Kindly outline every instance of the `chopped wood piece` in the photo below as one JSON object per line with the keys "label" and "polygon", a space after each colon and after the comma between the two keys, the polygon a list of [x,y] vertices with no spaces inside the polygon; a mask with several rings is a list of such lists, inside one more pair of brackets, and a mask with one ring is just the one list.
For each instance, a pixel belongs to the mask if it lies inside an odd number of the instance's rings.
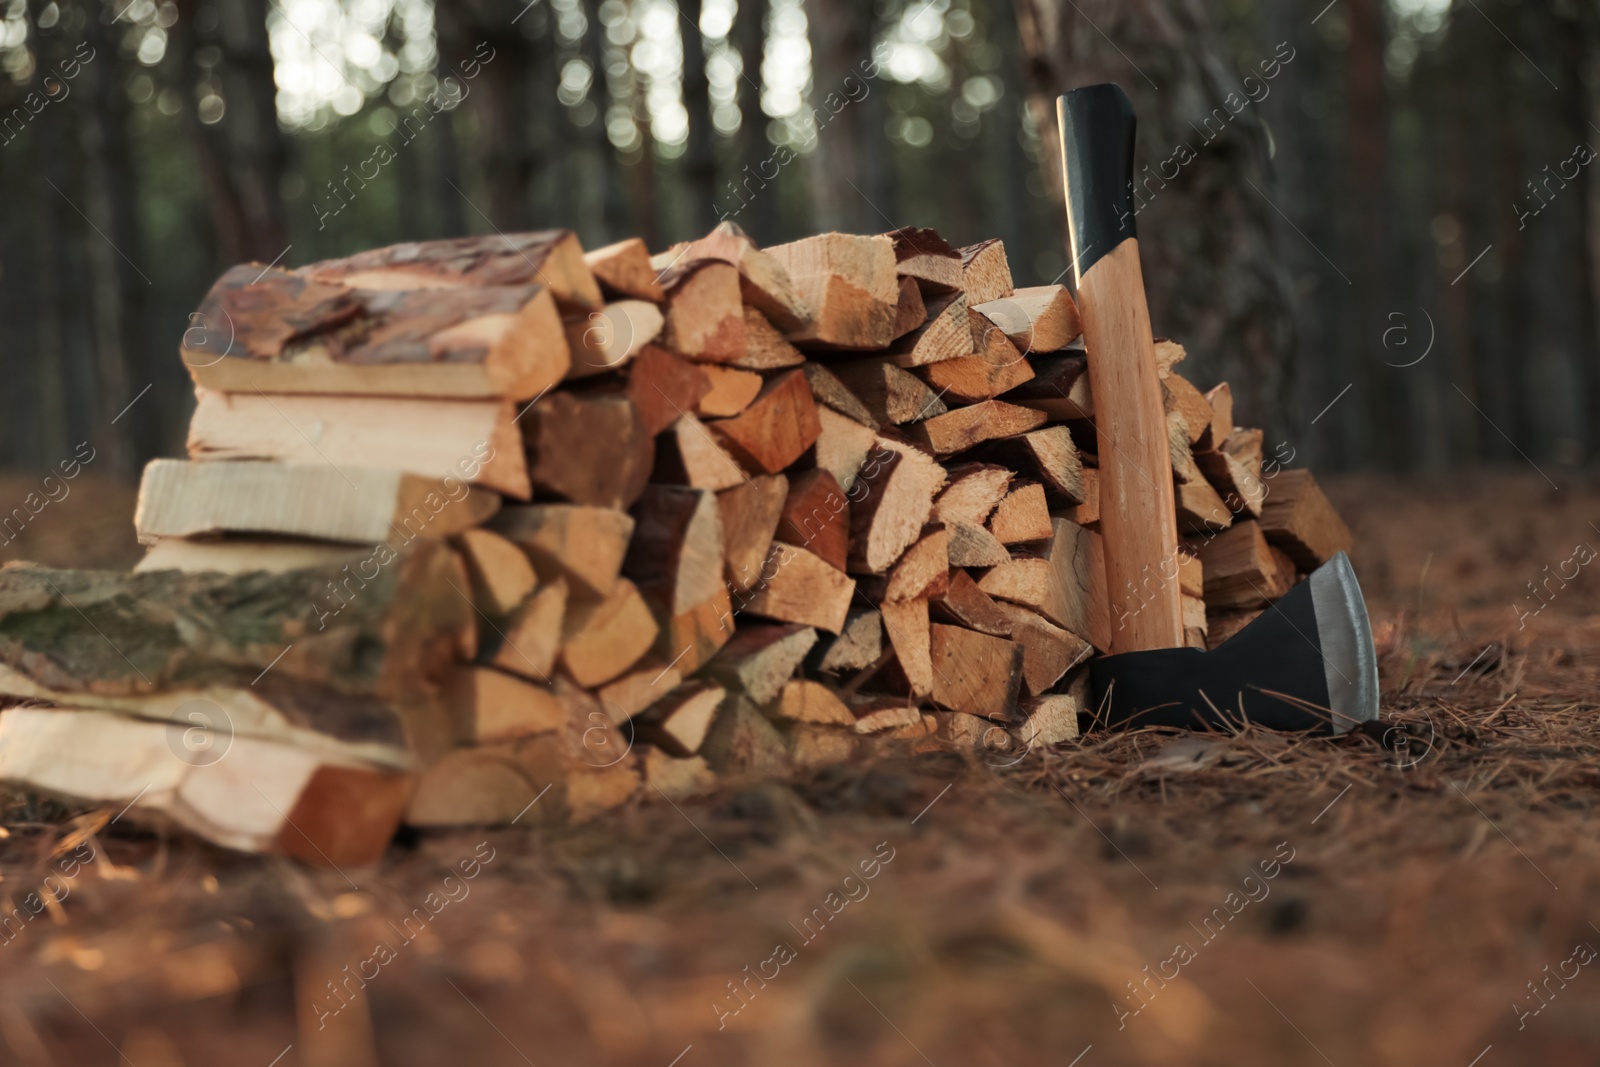
{"label": "chopped wood piece", "polygon": [[1251,520],[1243,520],[1199,545],[1199,557],[1203,566],[1204,598],[1210,610],[1223,610],[1261,607],[1271,603],[1289,591],[1295,580],[1295,565],[1289,558],[1269,544],[1261,524]]}
{"label": "chopped wood piece", "polygon": [[1003,244],[999,239],[991,239],[961,249],[963,286],[970,307],[1010,296],[1014,291],[1012,276]]}
{"label": "chopped wood piece", "polygon": [[651,748],[645,752],[643,760],[645,781],[651,787],[642,794],[648,799],[657,793],[673,802],[714,792],[719,784],[716,775],[702,757],[678,759],[659,749]]}
{"label": "chopped wood piece", "polygon": [[897,340],[924,325],[928,319],[928,309],[919,286],[915,279],[907,277],[900,277],[899,298],[893,336]]}
{"label": "chopped wood piece", "polygon": [[881,735],[908,727],[921,727],[922,713],[915,704],[906,703],[903,698],[873,698],[858,703],[853,710],[857,717],[853,730],[859,735]]}
{"label": "chopped wood piece", "polygon": [[1024,704],[1024,718],[1015,731],[1018,738],[1025,746],[1050,745],[1075,740],[1079,735],[1079,714],[1091,712],[1088,674],[1081,674],[1064,693],[1054,693],[1036,697]]}
{"label": "chopped wood piece", "polygon": [[1083,353],[1070,352],[1035,356],[1029,361],[1033,371],[1033,377],[1005,394],[1004,400],[1045,412],[1055,422],[1094,418],[1094,409],[1086,358]]}
{"label": "chopped wood piece", "polygon": [[826,406],[873,430],[879,429],[879,422],[855,394],[849,390],[834,373],[821,365],[809,361],[802,369],[811,388],[816,403]]}
{"label": "chopped wood piece", "polygon": [[1070,503],[1081,503],[1083,499],[1083,460],[1074,443],[1070,432],[1065,426],[1049,426],[1012,438],[985,444],[974,455],[986,461],[999,463],[1021,473],[1036,474],[1042,479],[1046,487]]}
{"label": "chopped wood piece", "polygon": [[296,274],[373,290],[468,289],[491,286],[538,284],[548,287],[558,302],[575,310],[589,310],[601,307],[602,297],[575,235],[569,230],[546,231],[403,243],[363,252],[347,258],[310,264]]}
{"label": "chopped wood piece", "polygon": [[807,325],[786,335],[797,344],[811,343],[845,349],[873,349],[887,346],[893,337],[899,297],[894,245],[889,237],[868,237],[829,233],[774,247],[767,250],[788,272],[810,316]]}
{"label": "chopped wood piece", "polygon": [[815,404],[804,374],[799,371],[787,371],[766,382],[759,394],[740,415],[710,423],[709,428],[730,454],[752,473],[778,474],[798,459],[818,438],[820,426]]}
{"label": "chopped wood piece", "polygon": [[814,447],[817,467],[830,472],[846,492],[852,491],[859,471],[875,448],[876,434],[873,430],[826,407],[818,407],[818,414],[820,431]]}
{"label": "chopped wood piece", "polygon": [[770,778],[784,775],[789,769],[788,746],[776,727],[762,714],[752,701],[738,694],[732,694],[725,699],[701,748],[701,753],[712,768],[720,775],[737,778],[742,777]]}
{"label": "chopped wood piece", "polygon": [[1175,480],[1180,483],[1195,482],[1203,479],[1190,448],[1188,439],[1189,435],[1186,421],[1179,412],[1173,411],[1166,415],[1167,422],[1170,464]]}
{"label": "chopped wood piece", "polygon": [[756,373],[733,368],[705,365],[705,370],[711,383],[711,388],[695,405],[695,414],[702,418],[732,417],[744,411],[756,397],[762,387],[763,379]]}
{"label": "chopped wood piece", "polygon": [[940,395],[967,402],[975,402],[990,399],[1013,390],[1032,379],[1035,373],[1029,362],[1003,334],[993,329],[978,342],[973,355],[949,359],[918,368],[915,373]]}
{"label": "chopped wood piece", "polygon": [[661,629],[654,651],[684,676],[692,675],[711,659],[734,635],[733,609],[727,589],[723,588],[709,600],[680,615],[671,616],[664,609],[665,593],[649,588],[642,591]]}
{"label": "chopped wood piece", "polygon": [[151,545],[133,569],[134,574],[173,569],[188,573],[215,572],[229,574],[241,574],[256,571],[278,573],[315,567],[355,565],[368,558],[371,548],[354,545],[283,540],[262,540],[234,537],[217,540],[194,540],[166,537]]}
{"label": "chopped wood piece", "polygon": [[653,437],[674,424],[681,417],[695,408],[699,401],[711,388],[711,381],[705,372],[706,366],[696,365],[653,343],[645,347],[633,361],[627,373],[627,393],[638,413],[646,434]]}
{"label": "chopped wood piece", "polygon": [[1284,549],[1302,571],[1310,572],[1340,551],[1349,551],[1353,544],[1351,533],[1308,470],[1282,470],[1272,478],[1261,514],[1261,526],[1267,538]]}
{"label": "chopped wood piece", "polygon": [[1033,608],[1054,623],[1069,630],[1102,650],[1109,649],[1111,624],[1099,535],[1063,519],[1054,519],[1052,541],[1040,556],[1016,559],[992,570],[979,582],[979,588],[991,596]]}
{"label": "chopped wood piece", "polygon": [[599,686],[617,677],[639,660],[655,643],[659,628],[636,586],[630,580],[618,580],[613,592],[603,600],[574,599],[569,602],[565,616],[560,660],[577,684],[587,687]]}
{"label": "chopped wood piece", "polygon": [[874,422],[900,424],[943,414],[948,409],[936,393],[915,376],[885,360],[876,358],[829,365],[830,370],[858,398]]}
{"label": "chopped wood piece", "polygon": [[983,526],[956,520],[945,522],[944,527],[949,535],[949,566],[954,567],[973,567],[978,568],[996,566],[1009,562],[1010,555],[1004,544]]}
{"label": "chopped wood piece", "polygon": [[495,400],[432,400],[392,397],[266,395],[261,393],[225,394],[202,388],[197,390],[198,404],[190,423],[187,446],[191,460],[232,460],[267,459],[283,462],[392,469],[429,478],[453,477],[524,500],[532,493],[513,403]]}
{"label": "chopped wood piece", "polygon": [[860,742],[854,731],[854,718],[849,727],[803,723],[793,725],[784,731],[788,744],[789,762],[799,771],[837,765],[848,761],[854,757]]}
{"label": "chopped wood piece", "polygon": [[1021,681],[1023,648],[1009,640],[950,625],[934,624],[930,626],[930,644],[933,673],[932,700],[950,709],[1002,720],[1009,719],[1014,712]]}
{"label": "chopped wood piece", "polygon": [[660,280],[666,292],[666,319],[661,342],[670,349],[688,358],[713,363],[735,362],[746,355],[747,341],[746,323],[741,297],[738,271],[727,263],[711,260],[697,260],[682,263],[663,272]]}
{"label": "chopped wood piece", "polygon": [[637,409],[624,394],[597,394],[583,397],[561,390],[544,397],[523,416],[533,485],[577,504],[626,509],[638,498],[648,481],[654,460],[654,440],[646,431]]}
{"label": "chopped wood piece", "polygon": [[474,604],[485,616],[500,617],[508,615],[534,590],[537,579],[532,563],[522,549],[504,537],[485,529],[466,530],[452,539],[452,543],[462,555],[470,577]]}
{"label": "chopped wood piece", "polygon": [[1047,417],[1040,412],[994,400],[956,409],[916,424],[912,429],[915,438],[938,456],[946,456],[972,448],[986,441],[1018,436],[1043,425]]}
{"label": "chopped wood piece", "polygon": [[488,661],[497,668],[549,684],[560,645],[568,595],[568,583],[563,577],[546,583],[513,612],[504,629],[502,642]]}
{"label": "chopped wood piece", "polygon": [[1086,467],[1083,472],[1084,493],[1082,502],[1066,510],[1065,516],[1081,526],[1097,529],[1100,518],[1100,485],[1098,469]]}
{"label": "chopped wood piece", "polygon": [[945,471],[932,459],[915,447],[881,436],[876,439],[875,452],[858,475],[866,487],[851,509],[851,569],[870,574],[884,574],[919,536],[931,513],[933,498],[945,482]]}
{"label": "chopped wood piece", "polygon": [[971,355],[975,350],[965,295],[955,292],[926,307],[926,322],[893,343],[888,350],[889,358],[894,364],[903,368],[919,367]]}
{"label": "chopped wood piece", "polygon": [[786,267],[773,255],[758,248],[737,224],[724,221],[707,236],[690,243],[685,254],[685,259],[716,259],[733,266],[738,271],[742,301],[757,310],[781,332],[790,333],[803,329],[809,317],[808,307],[795,287]]}
{"label": "chopped wood piece", "polygon": [[608,596],[615,587],[635,524],[626,512],[610,508],[565,504],[540,504],[508,507],[495,516],[489,527],[524,550],[544,575],[560,574],[570,583],[574,593],[599,599]]}
{"label": "chopped wood piece", "polygon": [[848,499],[834,476],[824,468],[801,473],[791,479],[776,534],[779,540],[805,548],[832,567],[842,571],[846,568],[849,545],[850,511]]}
{"label": "chopped wood piece", "polygon": [[660,439],[653,481],[685,485],[694,488],[719,491],[742,484],[749,479],[744,470],[693,414],[684,414]]}
{"label": "chopped wood piece", "polygon": [[880,580],[873,591],[877,602],[909,600],[918,597],[929,597],[943,592],[948,586],[949,563],[948,559],[949,535],[942,526],[925,527],[920,539],[906,550],[890,572],[886,580]]}
{"label": "chopped wood piece", "polygon": [[139,542],[226,532],[275,534],[370,544],[387,539],[397,530],[443,538],[483,523],[500,507],[496,493],[467,487],[453,472],[440,481],[386,469],[351,467],[342,471],[326,463],[274,463],[241,461],[223,465],[156,458],[145,467],[134,522]]}
{"label": "chopped wood piece", "polygon": [[953,623],[991,636],[1006,637],[1011,635],[1011,618],[995,601],[982,591],[966,571],[958,569],[951,572],[948,586],[945,591],[930,601],[930,610],[934,618]]}
{"label": "chopped wood piece", "polygon": [[1206,644],[1208,649],[1213,649],[1220,645],[1262,614],[1265,608],[1228,612],[1208,612],[1208,626],[1206,634]]}
{"label": "chopped wood piece", "polygon": [[455,398],[529,399],[562,379],[570,360],[559,310],[549,289],[536,283],[452,290],[373,291],[335,282],[316,281],[290,271],[244,264],[225,272],[208,294],[183,337],[182,359],[196,385],[229,392],[352,394]]}
{"label": "chopped wood piece", "polygon": [[1193,597],[1204,597],[1204,565],[1199,555],[1194,553],[1188,545],[1181,545],[1178,560],[1178,578],[1182,595]]}
{"label": "chopped wood piece", "polygon": [[544,734],[518,741],[453,751],[422,773],[405,815],[406,824],[419,828],[483,827],[558,821],[563,811],[567,766],[560,739]]}
{"label": "chopped wood piece", "polygon": [[804,364],[806,360],[804,354],[784,337],[765,316],[755,309],[747,306],[744,310],[747,339],[746,353],[742,358],[731,361],[728,365],[756,371],[781,369]]}
{"label": "chopped wood piece", "polygon": [[1173,366],[1187,358],[1184,346],[1168,339],[1156,338],[1154,344],[1159,376],[1163,379],[1171,375]]}
{"label": "chopped wood piece", "polygon": [[894,231],[887,235],[893,243],[898,275],[916,280],[925,292],[931,293],[960,291],[964,285],[961,253],[946,241],[933,229],[908,227]]}
{"label": "chopped wood piece", "polygon": [[1214,413],[1210,403],[1198,389],[1180,375],[1172,373],[1162,380],[1166,402],[1167,412],[1182,415],[1186,437],[1186,444],[1192,447],[1200,440],[1210,426]]}
{"label": "chopped wood piece", "polygon": [[1233,398],[1230,385],[1224,381],[1203,395],[1212,411],[1210,422],[1207,429],[1195,443],[1196,450],[1211,451],[1219,450],[1224,442],[1234,433],[1235,428],[1233,420]]}
{"label": "chopped wood piece", "polygon": [[855,715],[829,688],[817,682],[801,679],[796,679],[785,684],[773,712],[776,718],[790,722],[840,726],[853,729],[856,721]]}
{"label": "chopped wood piece", "polygon": [[842,630],[855,589],[855,582],[842,571],[833,567],[812,553],[779,540],[774,542],[760,575],[742,606],[751,613],[778,621],[803,624],[836,633]]}
{"label": "chopped wood piece", "polygon": [[[1194,457],[1197,466],[1223,499],[1226,506],[1236,514],[1259,516],[1264,505],[1267,489],[1259,474],[1259,443],[1254,451],[1254,471],[1249,461],[1225,450],[1197,453]],[[1245,455],[1249,455],[1249,449],[1240,449]],[[1245,431],[1258,435],[1261,431]]]}
{"label": "chopped wood piece", "polygon": [[634,797],[641,785],[641,776],[631,754],[626,754],[615,763],[602,766],[589,766],[581,763],[572,767],[566,785],[566,804],[569,820],[574,824],[581,824],[621,807]]}
{"label": "chopped wood piece", "polygon": [[930,647],[929,603],[925,598],[894,602],[885,601],[879,608],[890,643],[913,696],[920,699],[929,695],[935,686],[934,669]]}
{"label": "chopped wood piece", "polygon": [[1175,502],[1179,530],[1183,533],[1198,534],[1225,529],[1233,523],[1233,516],[1225,503],[1206,480],[1193,481],[1176,485]]}
{"label": "chopped wood piece", "polygon": [[1014,473],[1007,468],[990,464],[970,463],[949,467],[946,487],[935,500],[932,519],[939,522],[958,521],[983,524],[1007,494]]}
{"label": "chopped wood piece", "polygon": [[489,667],[464,667],[456,669],[446,682],[445,699],[452,715],[460,727],[462,740],[469,744],[491,743],[544,733],[555,733],[566,729],[566,709],[546,688]]}
{"label": "chopped wood piece", "polygon": [[659,336],[665,320],[656,304],[640,300],[625,300],[608,304],[602,309],[580,317],[569,318],[565,323],[567,341],[571,354],[571,364],[565,375],[567,380],[589,377],[622,367]]}
{"label": "chopped wood piece", "polygon": [[615,680],[596,690],[595,695],[610,721],[616,724],[631,718],[676,689],[684,679],[676,666],[667,664],[652,655],[648,655],[633,668]]}
{"label": "chopped wood piece", "polygon": [[802,625],[754,625],[740,627],[736,634],[706,666],[704,672],[707,677],[742,692],[757,705],[766,705],[776,697],[817,639],[816,630]]}
{"label": "chopped wood piece", "polygon": [[[1181,602],[1182,618],[1189,647],[1206,648],[1205,636],[1207,628],[1206,603],[1201,597],[1183,595]],[[1192,639],[1197,633],[1198,644]]]}
{"label": "chopped wood piece", "polygon": [[1016,485],[997,506],[989,524],[990,531],[1005,545],[1048,539],[1053,533],[1044,487],[1037,483],[1027,482]]}
{"label": "chopped wood piece", "polygon": [[933,713],[937,723],[936,734],[939,741],[951,746],[958,752],[982,752],[986,750],[985,739],[995,732],[1003,732],[1003,728],[981,718],[961,712],[938,711]]}
{"label": "chopped wood piece", "polygon": [[997,602],[996,607],[1010,625],[1010,639],[1023,648],[1022,677],[1028,693],[1038,695],[1054,687],[1067,672],[1094,654],[1094,647],[1071,631],[1057,626],[1034,611],[1016,604]]}
{"label": "chopped wood piece", "polygon": [[736,592],[746,592],[758,579],[780,522],[789,490],[789,482],[783,475],[756,477],[717,494],[723,531],[727,581]]}
{"label": "chopped wood piece", "polygon": [[1021,288],[997,300],[972,304],[972,310],[997,327],[1024,354],[1054,352],[1063,349],[1082,334],[1077,306],[1067,289],[1059,284]]}
{"label": "chopped wood piece", "polygon": [[346,868],[378,862],[398,827],[414,786],[414,776],[333,754],[245,736],[233,736],[225,758],[202,763],[179,755],[170,724],[93,711],[16,707],[0,715],[0,782],[67,800],[74,805],[90,804],[122,809],[131,822],[179,826],[216,845],[245,852],[286,854],[313,866]]}
{"label": "chopped wood piece", "polygon": [[882,654],[883,629],[881,615],[875,610],[857,610],[848,614],[845,625],[839,636],[826,644],[817,660],[817,669],[826,672],[839,672],[863,670],[877,662]]}
{"label": "chopped wood piece", "polygon": [[639,737],[679,758],[690,757],[700,750],[714,718],[726,695],[724,687],[700,683],[677,691],[666,697],[636,719]]}
{"label": "chopped wood piece", "polygon": [[723,530],[716,495],[708,491],[651,484],[632,509],[636,524],[624,564],[624,573],[641,583],[664,583],[667,597],[665,607],[670,615],[680,615],[715,595],[722,587],[724,564]]}
{"label": "chopped wood piece", "polygon": [[659,283],[656,270],[651,266],[647,247],[642,239],[630,238],[586,253],[583,258],[594,277],[602,286],[619,296],[662,303],[666,294]]}

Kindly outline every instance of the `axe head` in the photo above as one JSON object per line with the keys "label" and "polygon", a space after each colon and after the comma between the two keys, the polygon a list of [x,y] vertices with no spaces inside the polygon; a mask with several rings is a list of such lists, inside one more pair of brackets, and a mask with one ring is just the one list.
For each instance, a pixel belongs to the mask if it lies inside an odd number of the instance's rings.
{"label": "axe head", "polygon": [[1379,698],[1376,655],[1363,597],[1348,558],[1340,552],[1231,638],[1210,652],[1189,648],[1136,652],[1101,658],[1092,663],[1096,726],[1125,729],[1149,726],[1212,729],[1234,728],[1249,721],[1276,730],[1339,734],[1378,716]]}

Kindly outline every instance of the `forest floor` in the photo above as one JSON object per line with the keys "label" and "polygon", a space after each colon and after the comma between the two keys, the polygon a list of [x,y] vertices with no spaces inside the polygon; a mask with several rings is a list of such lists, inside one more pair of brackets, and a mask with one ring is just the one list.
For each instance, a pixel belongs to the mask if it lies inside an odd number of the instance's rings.
{"label": "forest floor", "polygon": [[[339,874],[225,853],[107,825],[114,811],[63,820],[17,805],[0,846],[0,905],[53,876],[70,891],[60,906],[0,936],[0,1063],[177,1065],[578,1064],[690,1067],[726,1064],[1015,1065],[1592,1065],[1600,1040],[1600,870],[1600,578],[1550,579],[1541,611],[1526,585],[1574,568],[1577,545],[1600,545],[1600,489],[1497,473],[1427,486],[1369,478],[1335,481],[1331,490],[1358,535],[1356,558],[1377,627],[1390,748],[1366,735],[1314,742],[1257,732],[1196,738],[1151,733],[1095,738],[1003,763],[936,753],[739,787],[691,803],[641,805],[587,826],[430,835],[396,844],[380,868]],[[52,563],[121,562],[133,551],[119,497],[102,491],[19,551]]]}

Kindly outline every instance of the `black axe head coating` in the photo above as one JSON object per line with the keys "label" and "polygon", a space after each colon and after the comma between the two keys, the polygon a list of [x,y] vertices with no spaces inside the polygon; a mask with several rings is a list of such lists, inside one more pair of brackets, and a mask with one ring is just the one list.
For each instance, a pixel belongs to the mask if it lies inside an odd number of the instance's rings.
{"label": "black axe head coating", "polygon": [[1073,90],[1058,99],[1068,215],[1077,279],[1081,279],[1101,259],[1125,241],[1136,236],[1133,190],[1136,119],[1131,103],[1119,85],[1108,83]]}

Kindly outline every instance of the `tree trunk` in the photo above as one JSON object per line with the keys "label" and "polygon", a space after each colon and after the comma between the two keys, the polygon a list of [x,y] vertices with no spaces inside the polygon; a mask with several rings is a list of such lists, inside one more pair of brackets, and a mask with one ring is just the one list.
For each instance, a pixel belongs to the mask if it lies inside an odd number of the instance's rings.
{"label": "tree trunk", "polygon": [[[1346,50],[1347,76],[1346,154],[1349,209],[1356,274],[1347,308],[1355,328],[1345,331],[1343,348],[1353,382],[1353,409],[1367,408],[1365,420],[1353,414],[1340,419],[1340,425],[1357,427],[1343,434],[1346,455],[1360,465],[1375,461],[1393,463],[1405,459],[1407,442],[1394,438],[1406,423],[1399,389],[1378,389],[1373,369],[1386,314],[1385,300],[1391,298],[1385,254],[1386,209],[1388,204],[1386,134],[1387,108],[1383,59],[1383,13],[1378,0],[1351,0],[1345,13],[1350,32]],[[1372,427],[1386,428],[1378,433],[1365,432]]]}
{"label": "tree trunk", "polygon": [[[813,81],[809,102],[816,128],[814,146],[809,159],[811,206],[815,229],[856,233],[877,233],[889,229],[865,195],[861,151],[863,134],[860,101],[871,89],[862,68],[871,57],[872,4],[867,0],[815,0],[809,20],[812,47]],[[886,210],[893,205],[877,205]]]}
{"label": "tree trunk", "polygon": [[683,103],[688,115],[688,140],[681,163],[688,209],[685,220],[689,232],[680,236],[692,239],[707,234],[716,221],[714,212],[717,173],[711,116],[711,107],[703,37],[700,31],[701,0],[679,0],[679,29],[683,44]]}
{"label": "tree trunk", "polygon": [[448,82],[460,83],[463,64],[480,63],[464,106],[478,120],[471,151],[481,178],[482,200],[470,189],[461,186],[461,194],[468,198],[469,225],[473,228],[493,228],[508,232],[532,227],[530,184],[536,165],[528,115],[531,107],[528,75],[534,60],[532,44],[512,22],[516,6],[492,0],[461,0],[437,6],[441,93],[451,93],[444,87]]}
{"label": "tree trunk", "polygon": [[740,55],[743,72],[739,87],[740,129],[740,167],[732,181],[717,190],[717,215],[733,219],[760,243],[772,243],[777,236],[776,188],[767,188],[777,176],[775,149],[767,135],[768,118],[762,108],[763,66],[766,35],[767,0],[741,0],[732,31]]}
{"label": "tree trunk", "polygon": [[227,112],[224,122],[216,124],[224,129],[229,151],[228,176],[236,189],[247,226],[245,257],[266,263],[278,256],[289,245],[287,221],[280,188],[288,163],[288,144],[277,122],[275,72],[266,29],[266,17],[270,0],[217,0],[217,41],[224,53],[220,73]]}

